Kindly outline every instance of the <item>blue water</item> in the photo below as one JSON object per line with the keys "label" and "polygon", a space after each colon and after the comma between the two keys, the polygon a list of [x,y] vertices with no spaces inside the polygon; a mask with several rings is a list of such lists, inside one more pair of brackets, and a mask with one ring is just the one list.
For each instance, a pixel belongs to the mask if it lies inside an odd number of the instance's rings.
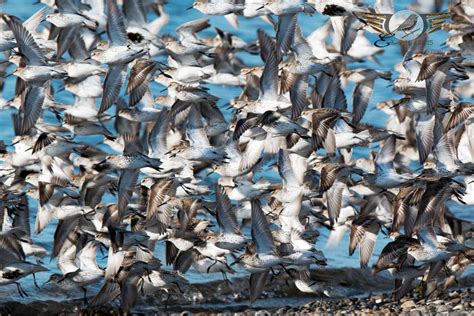
{"label": "blue water", "polygon": [[[212,27],[200,33],[202,37],[215,36],[214,27],[218,27],[226,31],[231,32],[247,41],[254,41],[256,37],[256,29],[261,28],[270,34],[275,34],[270,26],[258,18],[251,19],[239,18],[240,26],[238,30],[233,29],[223,17],[210,17]],[[332,267],[359,267],[358,252],[352,257],[348,255],[348,232],[337,248],[327,248],[326,243],[328,231],[321,228],[321,236],[317,243],[317,248],[323,251],[328,259],[328,265]],[[387,82],[382,80],[376,80],[375,89],[366,114],[363,121],[379,127],[384,127],[388,116],[374,108],[377,103],[384,100],[401,98],[387,86]],[[171,17],[168,24],[160,32],[174,34],[174,30],[184,22],[204,17],[205,16],[196,10],[183,11],[194,2],[190,0],[169,1],[165,9]],[[395,44],[385,48],[383,55],[379,56],[381,65],[371,61],[349,65],[350,68],[357,68],[368,67],[380,70],[393,72],[394,66],[402,60],[399,46]],[[25,20],[44,5],[34,3],[30,0],[10,0],[0,6],[0,12],[14,15]],[[326,21],[326,17],[318,14],[307,16],[300,14],[298,18],[305,37]],[[241,88],[208,85],[212,94],[221,97],[219,104],[222,106],[241,93]],[[13,128],[11,122],[11,110],[0,111],[0,138],[8,144],[13,136]],[[51,250],[56,221],[54,219],[41,234],[32,236],[33,241]],[[52,292],[35,290],[31,277],[26,277],[21,282],[32,298],[38,298],[61,299]],[[40,284],[46,281],[50,273],[59,272],[56,266],[56,262],[46,257],[42,263],[52,271],[48,273],[38,273],[37,278]],[[440,50],[440,45],[446,40],[446,33],[439,31],[430,35],[432,43],[427,50]],[[7,100],[13,98],[15,79],[12,75],[6,81],[2,97]],[[220,277],[220,275],[200,275],[191,271],[186,275],[191,282],[203,282]],[[379,233],[374,253],[370,264],[374,263],[381,250],[390,239]],[[0,289],[4,300],[19,299],[15,286],[7,286]],[[263,64],[259,56],[255,56],[245,53],[238,53],[240,57],[250,66]],[[474,219],[468,207],[455,206],[450,208],[458,216],[468,219]],[[57,101],[69,104],[73,102],[71,95],[67,91],[55,95]],[[32,226],[34,221],[38,201],[29,198]],[[165,93],[160,91],[164,88],[154,82],[150,85],[155,96]],[[353,84],[349,83],[345,89],[346,95],[350,107],[352,95]],[[406,9],[410,1],[395,1],[396,10]],[[156,250],[156,256],[164,260],[164,250],[162,246],[158,246]],[[360,148],[355,151],[355,156],[368,155],[368,150]],[[55,123],[55,118],[51,113],[45,112],[45,119]],[[105,266],[107,260],[99,254],[99,265]],[[376,40],[378,36],[369,34],[369,38],[372,42]],[[230,119],[231,112],[224,111],[226,119]],[[97,143],[101,139],[87,138],[91,141]],[[391,78],[396,78],[398,74],[394,72]],[[8,71],[13,72],[13,65]],[[59,82],[53,82],[56,87]]]}

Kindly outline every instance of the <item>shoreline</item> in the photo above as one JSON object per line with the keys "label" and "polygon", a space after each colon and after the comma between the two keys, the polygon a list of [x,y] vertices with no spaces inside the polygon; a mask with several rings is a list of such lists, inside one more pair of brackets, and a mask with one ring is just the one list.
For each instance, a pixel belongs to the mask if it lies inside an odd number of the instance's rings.
{"label": "shoreline", "polygon": [[[222,280],[190,285],[184,293],[171,295],[166,312],[170,314],[180,314],[184,312],[212,314],[221,313],[236,313],[253,314],[259,312],[264,312],[282,314],[337,313],[346,314],[389,313],[396,314],[414,312],[421,314],[442,312],[463,313],[474,312],[474,273],[459,280],[458,287],[442,291],[427,299],[420,299],[412,294],[405,297],[399,302],[392,300],[390,295],[394,281],[384,275],[367,278],[370,271],[350,268],[340,269],[317,269],[311,270],[311,277],[321,283],[322,287],[329,288],[341,295],[338,297],[324,297],[299,292],[286,276],[276,276],[271,284],[258,301],[250,305],[248,298],[248,280],[244,278],[234,278],[231,284]],[[71,313],[81,314],[94,312],[100,314],[115,314],[123,312],[116,301],[111,306],[93,310],[85,308],[82,298],[59,301],[46,300],[23,303],[15,301],[0,302],[0,309],[2,313],[38,315],[48,314]],[[148,314],[164,313],[167,295],[163,290],[152,296],[144,297],[137,306],[129,312],[133,313]]]}
{"label": "shoreline", "polygon": [[300,313],[305,314],[309,313],[324,314],[329,313],[352,314],[367,314],[374,313],[379,314],[408,315],[420,315],[444,313],[453,314],[459,314],[463,313],[472,314],[474,311],[474,287],[467,288],[455,289],[450,291],[439,293],[432,298],[415,300],[412,296],[403,297],[399,302],[391,299],[385,294],[372,296],[361,298],[346,298],[342,300],[334,301],[324,301],[323,303],[315,301],[296,308],[282,309],[274,310],[278,313]]}

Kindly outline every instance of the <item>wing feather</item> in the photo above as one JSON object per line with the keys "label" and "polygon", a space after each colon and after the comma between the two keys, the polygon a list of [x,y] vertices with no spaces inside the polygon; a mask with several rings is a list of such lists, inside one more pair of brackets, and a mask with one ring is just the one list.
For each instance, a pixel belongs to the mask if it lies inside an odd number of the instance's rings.
{"label": "wing feather", "polygon": [[119,9],[116,0],[108,0],[107,30],[107,34],[110,41],[110,46],[122,46],[126,45],[128,40],[126,30],[125,21],[122,13]]}
{"label": "wing feather", "polygon": [[223,187],[218,185],[216,191],[216,213],[217,221],[221,230],[221,232],[226,233],[230,233],[239,234],[240,232],[236,217],[234,212],[232,206],[231,202]]}
{"label": "wing feather", "polygon": [[256,246],[258,254],[263,254],[270,253],[274,251],[274,244],[273,237],[270,230],[269,225],[261,208],[259,200],[251,200],[251,213],[252,223],[251,232],[252,238]]}

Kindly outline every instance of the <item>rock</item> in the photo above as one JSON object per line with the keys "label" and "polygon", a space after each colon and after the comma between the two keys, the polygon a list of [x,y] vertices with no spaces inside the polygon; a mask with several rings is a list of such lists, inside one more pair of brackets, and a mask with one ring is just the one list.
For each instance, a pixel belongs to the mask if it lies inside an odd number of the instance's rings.
{"label": "rock", "polygon": [[401,305],[402,310],[403,309],[404,310],[412,308],[414,308],[416,305],[413,300],[409,300],[405,302]]}
{"label": "rock", "polygon": [[448,311],[449,307],[450,306],[442,305],[438,307],[436,311],[439,312],[443,312]]}
{"label": "rock", "polygon": [[380,304],[383,300],[383,296],[381,295],[376,295],[371,297],[371,301],[376,302],[374,303]]}
{"label": "rock", "polygon": [[451,298],[452,297],[456,297],[460,295],[455,291],[452,292],[451,292],[447,295]]}
{"label": "rock", "polygon": [[461,304],[456,305],[453,309],[454,310],[463,310],[463,305]]}

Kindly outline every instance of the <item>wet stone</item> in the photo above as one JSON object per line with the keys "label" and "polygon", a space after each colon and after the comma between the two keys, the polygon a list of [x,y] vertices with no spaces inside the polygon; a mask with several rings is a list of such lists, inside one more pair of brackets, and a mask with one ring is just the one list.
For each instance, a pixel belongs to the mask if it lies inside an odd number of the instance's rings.
{"label": "wet stone", "polygon": [[401,305],[401,307],[404,311],[405,310],[412,308],[414,308],[416,305],[413,300],[409,300],[405,302]]}
{"label": "wet stone", "polygon": [[463,310],[463,305],[461,304],[456,305],[453,309],[454,310]]}
{"label": "wet stone", "polygon": [[436,311],[439,312],[443,312],[448,310],[449,308],[449,307],[445,305],[442,305],[438,307]]}

